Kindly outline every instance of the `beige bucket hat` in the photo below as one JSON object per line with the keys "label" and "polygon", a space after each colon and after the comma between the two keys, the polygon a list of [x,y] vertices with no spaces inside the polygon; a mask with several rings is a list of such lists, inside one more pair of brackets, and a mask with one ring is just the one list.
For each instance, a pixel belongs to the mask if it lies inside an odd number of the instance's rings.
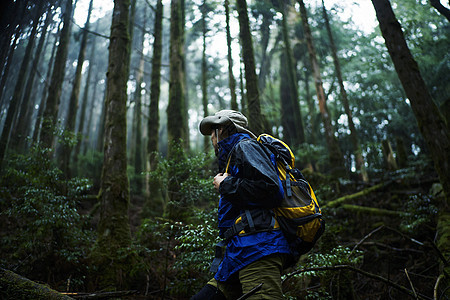
{"label": "beige bucket hat", "polygon": [[232,110],[221,110],[216,113],[212,116],[205,117],[200,123],[200,126],[199,126],[201,134],[206,135],[210,135],[215,126],[221,126],[229,124],[233,124],[236,128],[238,133],[245,133],[249,134],[252,138],[256,138],[255,134],[251,132],[248,128],[248,122],[246,117],[240,112]]}

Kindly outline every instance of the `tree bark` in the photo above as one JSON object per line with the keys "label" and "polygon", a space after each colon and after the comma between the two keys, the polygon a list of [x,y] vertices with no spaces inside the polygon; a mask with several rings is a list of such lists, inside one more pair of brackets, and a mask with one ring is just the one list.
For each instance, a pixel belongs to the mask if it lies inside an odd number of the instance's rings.
{"label": "tree bark", "polygon": [[[42,2],[40,2],[35,9],[35,14],[33,20],[33,25],[32,30],[29,37],[28,42],[19,72],[15,87],[13,96],[10,102],[7,114],[0,139],[0,169],[1,169],[7,148],[10,136],[11,129],[13,125],[14,120],[20,112],[16,111],[20,107],[20,103],[23,97],[23,88],[29,63],[31,59],[31,54],[36,36],[37,29],[39,22],[39,20],[42,14],[44,6]],[[13,146],[18,146],[15,142]]]}
{"label": "tree bark", "polygon": [[358,136],[353,120],[352,113],[350,109],[347,93],[344,86],[341,70],[340,63],[337,55],[337,51],[330,25],[328,15],[324,4],[324,0],[322,0],[322,4],[323,14],[327,31],[328,36],[330,41],[330,46],[334,64],[335,68],[336,75],[340,89],[341,98],[348,120],[350,132],[350,136],[353,146],[356,163],[356,167],[360,172],[361,179],[365,182],[369,182],[369,179],[361,149]]}
{"label": "tree bark", "polygon": [[[54,62],[54,58],[56,51],[57,47],[56,38],[55,39],[52,49],[50,58],[48,62],[48,67],[45,81],[44,86],[42,90],[42,94],[37,115],[35,121],[33,134],[32,141],[33,143],[37,143],[39,139],[41,126],[42,122],[42,118],[44,113],[46,104],[45,102],[48,92],[49,87],[49,83],[51,79],[51,75],[53,70]],[[58,31],[56,35],[57,37],[59,34],[59,28]]]}
{"label": "tree bark", "polygon": [[[154,38],[151,76],[150,93],[149,118],[148,121],[148,137],[147,150],[149,171],[155,171],[158,165],[159,135],[159,107],[161,72],[162,46],[162,33],[163,7],[162,0],[158,0],[156,6],[154,24],[154,30],[153,34]],[[158,180],[149,175],[148,184],[149,197],[147,199],[143,208],[143,214],[148,215],[152,210],[153,205],[159,197],[159,189]]]}
{"label": "tree bark", "polygon": [[181,0],[171,0],[171,14],[170,37],[170,71],[169,94],[169,103],[167,109],[168,127],[168,137],[169,149],[168,153],[170,158],[174,157],[175,153],[174,146],[184,140],[186,132],[184,128],[185,120],[184,92],[183,81],[183,63],[182,27],[183,25],[181,21],[182,16],[181,9]]}
{"label": "tree bark", "polygon": [[[206,49],[207,45],[206,44],[206,37],[207,31],[206,16],[207,12],[206,1],[204,0],[201,7],[202,17],[202,37],[203,41],[202,56],[202,96],[203,114],[204,118],[208,116],[208,107],[207,74],[207,68]],[[204,141],[204,149],[205,153],[208,153],[210,146],[209,137],[205,135],[203,139]],[[228,59],[229,65],[230,63],[230,57]],[[228,5],[226,2],[226,10]],[[230,71],[230,65],[228,71]],[[231,49],[227,50],[231,51]]]}
{"label": "tree bark", "polygon": [[131,245],[131,235],[128,215],[129,201],[129,184],[127,174],[126,140],[127,136],[126,124],[127,83],[129,74],[130,56],[130,41],[128,28],[129,24],[129,0],[115,0],[111,27],[105,108],[105,114],[106,118],[104,132],[104,157],[101,184],[101,190],[99,194],[100,203],[100,218],[98,226],[98,237],[92,253],[92,257],[99,270],[100,280],[100,287],[113,284],[116,288],[125,287],[129,284],[129,275],[132,265],[132,256],[121,253],[125,249]]}
{"label": "tree bark", "polygon": [[236,82],[235,78],[233,74],[233,68],[232,51],[231,46],[232,42],[230,30],[230,24],[229,19],[230,21],[229,12],[229,0],[225,0],[224,7],[225,5],[226,26],[227,46],[227,50],[228,70],[229,84],[231,99],[231,109],[237,111],[238,109],[237,99],[236,92]]}
{"label": "tree bark", "polygon": [[237,10],[239,15],[240,39],[242,47],[242,56],[244,61],[245,69],[246,88],[247,92],[248,116],[249,128],[257,135],[264,131],[264,120],[261,113],[260,100],[258,88],[258,82],[255,69],[255,63],[253,47],[247,10],[247,5],[246,0],[237,0],[236,2]]}
{"label": "tree bark", "polygon": [[[73,164],[74,168],[78,168],[78,157],[80,154],[82,145],[86,142],[86,136],[83,130],[87,122],[86,128],[91,128],[91,123],[93,111],[93,105],[95,102],[95,94],[94,92],[91,101],[89,101],[89,91],[92,85],[91,86],[92,75],[94,67],[95,54],[96,46],[96,37],[92,36],[91,44],[91,48],[88,60],[89,60],[89,66],[83,93],[80,120],[77,132],[79,136],[78,142],[75,147],[75,151],[73,157]],[[88,123],[86,120],[86,113],[89,111]],[[94,91],[97,87],[97,79],[94,85]],[[95,31],[98,32],[99,26],[98,22]],[[95,78],[98,79],[98,72],[96,72]],[[88,102],[90,102],[89,109],[88,108]]]}
{"label": "tree bark", "polygon": [[45,148],[52,148],[55,128],[57,123],[57,119],[63,82],[64,81],[65,69],[68,52],[72,22],[72,12],[73,8],[72,4],[72,0],[66,0],[66,4],[63,15],[64,24],[61,33],[57,51],[51,80],[47,97],[45,108],[43,115],[42,126],[40,134],[40,140]]}
{"label": "tree bark", "polygon": [[143,185],[141,172],[143,171],[142,144],[142,86],[145,64],[144,55],[144,51],[143,51],[145,39],[146,18],[147,20],[146,12],[146,8],[144,8],[144,19],[143,28],[141,32],[142,50],[140,54],[139,68],[136,75],[136,88],[134,98],[135,106],[134,111],[135,111],[133,124],[134,128],[134,148],[134,157],[133,161],[134,161],[136,184],[137,194],[141,194]]}
{"label": "tree bark", "polygon": [[306,39],[315,81],[315,86],[321,115],[325,130],[325,135],[329,153],[329,159],[331,167],[331,173],[337,176],[345,176],[346,174],[344,159],[337,140],[335,136],[335,131],[332,125],[330,116],[327,108],[325,95],[322,82],[319,66],[317,60],[315,48],[312,40],[312,36],[308,21],[308,18],[305,6],[303,0],[299,0],[301,17]]}
{"label": "tree bark", "polygon": [[156,152],[158,151],[159,129],[159,102],[160,92],[161,70],[162,48],[162,30],[163,8],[162,0],[158,0],[155,13],[153,53],[150,92],[149,120],[148,121],[148,135],[149,137],[147,147],[147,152],[149,157],[150,167],[150,171],[155,171],[157,164],[157,157]]}
{"label": "tree bark", "polygon": [[[76,121],[78,110],[79,101],[79,97],[82,75],[82,69],[85,58],[86,49],[87,43],[88,33],[90,26],[90,18],[92,11],[93,4],[93,0],[90,0],[87,17],[82,35],[81,40],[80,48],[77,61],[77,65],[75,73],[75,77],[73,82],[73,86],[69,102],[69,112],[67,116],[65,130],[71,132],[75,132]],[[73,147],[71,145],[64,143],[62,146],[62,154],[59,160],[59,166],[67,178],[71,178],[71,171],[69,167],[70,159]]]}
{"label": "tree bark", "polygon": [[288,88],[289,88],[291,97],[287,100],[291,102],[289,110],[284,112],[281,117],[283,119],[291,119],[290,122],[291,126],[285,128],[290,139],[289,143],[292,145],[297,145],[305,142],[303,123],[301,111],[299,103],[299,99],[298,86],[296,72],[296,65],[295,67],[290,41],[287,20],[286,4],[282,1],[281,5],[282,15],[282,29],[285,48],[285,63]]}

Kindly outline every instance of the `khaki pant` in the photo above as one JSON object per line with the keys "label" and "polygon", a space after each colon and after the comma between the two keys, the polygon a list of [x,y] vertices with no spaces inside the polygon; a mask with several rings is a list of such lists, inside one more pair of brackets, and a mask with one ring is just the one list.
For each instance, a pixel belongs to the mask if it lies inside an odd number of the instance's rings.
{"label": "khaki pant", "polygon": [[225,296],[228,300],[236,299],[252,290],[260,284],[263,283],[262,288],[248,299],[252,300],[257,299],[283,299],[283,296],[281,282],[281,275],[283,268],[283,264],[285,260],[285,255],[281,254],[274,254],[262,258],[250,264],[232,276],[226,282],[217,282],[214,278],[209,281],[208,284],[218,288]]}

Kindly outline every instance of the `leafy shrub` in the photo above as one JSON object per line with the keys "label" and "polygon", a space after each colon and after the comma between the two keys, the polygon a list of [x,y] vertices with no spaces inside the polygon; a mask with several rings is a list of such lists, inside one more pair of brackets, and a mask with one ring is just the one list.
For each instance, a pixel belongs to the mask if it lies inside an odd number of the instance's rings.
{"label": "leafy shrub", "polygon": [[79,214],[77,210],[77,201],[90,189],[91,185],[87,180],[76,178],[67,181],[62,178],[62,172],[51,163],[49,150],[34,146],[28,155],[17,155],[10,161],[0,180],[0,196],[2,200],[0,217],[3,224],[1,232],[2,243],[0,247],[2,254],[1,265],[31,278],[48,279],[52,277],[55,281],[71,279],[72,284],[81,284],[85,270],[83,262],[92,239],[92,234],[87,227],[87,219]]}
{"label": "leafy shrub", "polygon": [[412,233],[419,234],[425,231],[420,229],[427,226],[432,226],[433,222],[433,218],[437,216],[438,212],[438,208],[434,205],[432,199],[429,195],[418,194],[416,195],[411,195],[408,200],[404,204],[405,208],[404,209],[408,214],[403,218],[400,227],[403,230],[408,233]]}
{"label": "leafy shrub", "polygon": [[174,158],[166,159],[161,159],[156,170],[150,173],[150,180],[155,180],[159,181],[159,186],[163,190],[162,194],[165,195],[166,215],[174,220],[185,221],[191,215],[190,210],[194,205],[197,207],[207,207],[213,200],[217,199],[217,195],[212,184],[213,172],[212,174],[210,166],[213,158],[202,153],[195,156],[187,156],[181,147],[176,147]]}

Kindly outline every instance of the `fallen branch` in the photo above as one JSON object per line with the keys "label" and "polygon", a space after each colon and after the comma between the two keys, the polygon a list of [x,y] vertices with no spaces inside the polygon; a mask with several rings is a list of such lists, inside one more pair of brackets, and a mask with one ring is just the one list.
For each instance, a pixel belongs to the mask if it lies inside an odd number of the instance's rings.
{"label": "fallen branch", "polygon": [[353,194],[344,196],[334,200],[327,203],[322,206],[323,208],[332,207],[336,207],[350,200],[366,195],[384,187],[391,183],[389,182],[384,182],[363,190]]}
{"label": "fallen branch", "polygon": [[139,291],[135,290],[132,290],[130,291],[119,291],[105,292],[85,293],[77,293],[73,292],[69,293],[60,293],[65,295],[69,295],[76,299],[80,298],[85,299],[103,299],[119,297],[127,296],[135,294]]}
{"label": "fallen branch", "polygon": [[354,252],[361,244],[375,233],[380,230],[385,226],[383,225],[375,229],[358,242],[353,248],[347,257],[348,259]]}
{"label": "fallen branch", "polygon": [[38,300],[51,299],[49,300],[58,299],[65,300],[74,299],[70,297],[62,294],[44,285],[37,283],[6,269],[0,268],[0,299],[34,299]]}
{"label": "fallen branch", "polygon": [[416,295],[414,292],[405,287],[395,283],[385,278],[380,276],[354,267],[349,265],[336,265],[334,266],[327,266],[323,267],[309,268],[301,269],[289,274],[285,278],[282,283],[283,283],[288,279],[295,275],[305,272],[318,271],[324,271],[349,270],[354,272],[359,273],[365,276],[382,282],[416,299],[421,299],[425,300],[432,299],[420,294]]}
{"label": "fallen branch", "polygon": [[400,217],[408,215],[407,214],[407,213],[399,211],[393,211],[391,210],[378,208],[370,207],[355,205],[347,204],[343,204],[341,207],[347,210],[349,210],[357,212],[366,213],[371,215],[388,216]]}

